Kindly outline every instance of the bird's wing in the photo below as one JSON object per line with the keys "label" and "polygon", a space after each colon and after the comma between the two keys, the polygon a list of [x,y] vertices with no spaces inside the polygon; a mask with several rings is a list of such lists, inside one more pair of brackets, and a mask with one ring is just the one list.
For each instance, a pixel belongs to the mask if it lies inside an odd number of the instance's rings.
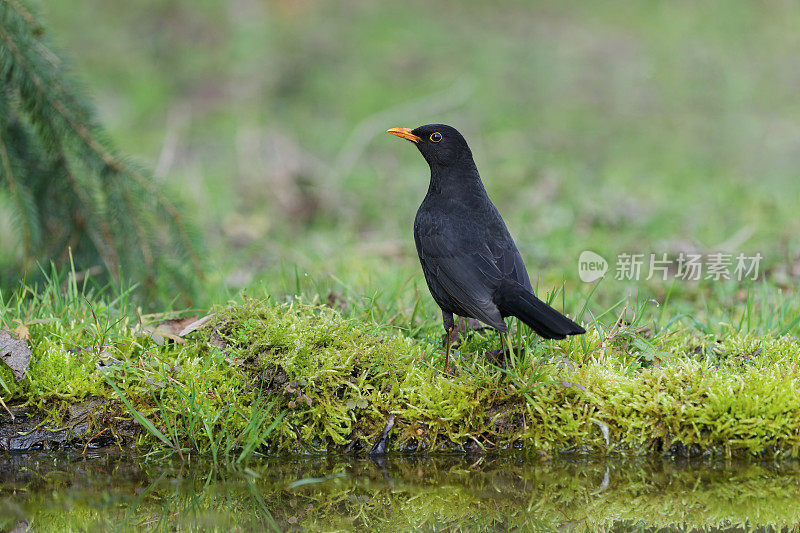
{"label": "bird's wing", "polygon": [[442,225],[443,224],[425,224],[426,231],[416,233],[418,252],[429,275],[435,278],[441,288],[447,292],[448,296],[473,317],[495,327],[502,325],[502,318],[492,298],[494,291],[500,284],[504,277],[488,247],[484,244],[470,244],[469,240]]}
{"label": "bird's wing", "polygon": [[513,281],[533,292],[527,271],[521,256],[502,218],[494,205],[487,199],[490,212],[483,216],[494,222],[491,228],[487,228],[491,235],[485,235],[487,252],[493,258],[493,262],[506,282]]}
{"label": "bird's wing", "polygon": [[494,263],[502,274],[504,279],[515,281],[532,292],[533,291],[525,265],[519,252],[510,237],[508,239],[497,243],[491,251]]}

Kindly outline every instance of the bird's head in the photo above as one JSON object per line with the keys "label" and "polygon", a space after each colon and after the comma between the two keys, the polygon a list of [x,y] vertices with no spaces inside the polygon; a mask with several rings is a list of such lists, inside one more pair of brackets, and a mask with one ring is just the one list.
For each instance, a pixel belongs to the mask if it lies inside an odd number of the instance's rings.
{"label": "bird's head", "polygon": [[453,127],[442,124],[428,124],[413,129],[405,128],[390,128],[387,132],[415,143],[420,152],[432,168],[436,166],[448,167],[465,163],[472,164],[472,154],[463,136]]}

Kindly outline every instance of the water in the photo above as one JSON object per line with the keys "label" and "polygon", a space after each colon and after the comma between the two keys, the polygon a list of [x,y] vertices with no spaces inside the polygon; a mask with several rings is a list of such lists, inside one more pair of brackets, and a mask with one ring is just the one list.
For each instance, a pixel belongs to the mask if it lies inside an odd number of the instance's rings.
{"label": "water", "polygon": [[4,531],[109,531],[115,530],[328,531],[492,531],[521,530],[542,531],[797,530],[800,522],[800,465],[796,462],[736,462],[713,459],[702,460],[591,458],[583,456],[535,457],[520,455],[462,455],[427,457],[389,457],[382,461],[338,456],[264,458],[242,467],[216,468],[191,456],[186,462],[143,460],[121,451],[79,451],[72,453],[43,452],[0,455],[0,528]]}

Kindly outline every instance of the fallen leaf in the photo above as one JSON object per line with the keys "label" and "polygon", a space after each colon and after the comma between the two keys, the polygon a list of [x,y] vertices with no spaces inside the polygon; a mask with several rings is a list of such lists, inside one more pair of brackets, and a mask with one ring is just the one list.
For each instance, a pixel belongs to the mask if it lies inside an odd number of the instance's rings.
{"label": "fallen leaf", "polygon": [[[178,331],[178,336],[183,337],[196,330],[200,329],[208,323],[217,313],[213,313],[194,321],[185,326],[179,333]],[[197,316],[195,315],[195,320]]]}
{"label": "fallen leaf", "polygon": [[140,331],[135,331],[135,335],[141,337],[149,338],[159,346],[163,346],[165,342],[164,337],[155,333],[156,328],[149,326],[143,326]]}
{"label": "fallen leaf", "polygon": [[165,344],[165,339],[181,344],[185,343],[184,339],[175,333],[173,328],[168,325],[166,326],[159,325],[154,328],[150,326],[144,326],[143,331],[159,345]]}
{"label": "fallen leaf", "polygon": [[565,388],[569,388],[574,387],[579,389],[585,392],[587,392],[587,391],[586,387],[581,384],[577,383],[570,382],[565,380],[561,380],[560,382]]}
{"label": "fallen leaf", "polygon": [[198,322],[198,315],[178,319],[172,319],[163,321],[155,326],[142,326],[140,331],[135,332],[139,336],[148,337],[158,345],[163,346],[167,339],[182,345],[185,341],[182,334],[187,327],[193,325]]}
{"label": "fallen leaf", "polygon": [[191,316],[178,319],[173,319],[164,321],[159,324],[159,327],[167,327],[171,329],[176,335],[178,334],[189,325],[199,320],[199,314],[195,314]]}
{"label": "fallen leaf", "polygon": [[11,370],[18,382],[24,378],[31,359],[31,352],[26,340],[14,338],[10,333],[4,330],[0,330],[0,358]]}
{"label": "fallen leaf", "polygon": [[14,330],[14,334],[18,339],[27,341],[30,337],[30,333],[29,329],[25,324],[21,324],[16,328]]}

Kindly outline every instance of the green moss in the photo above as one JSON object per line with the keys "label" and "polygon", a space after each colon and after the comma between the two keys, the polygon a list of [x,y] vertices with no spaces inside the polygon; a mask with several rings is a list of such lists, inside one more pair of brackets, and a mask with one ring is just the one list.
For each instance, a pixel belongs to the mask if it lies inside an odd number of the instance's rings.
{"label": "green moss", "polygon": [[[3,395],[8,404],[22,401],[45,412],[51,430],[71,425],[69,406],[89,397],[106,397],[104,413],[93,417],[90,431],[110,423],[111,430],[145,424],[137,440],[141,446],[218,455],[244,449],[308,451],[370,448],[392,414],[395,418],[390,449],[424,451],[522,446],[549,452],[575,448],[628,453],[772,453],[797,455],[800,448],[800,346],[794,337],[765,337],[733,332],[719,339],[694,331],[664,329],[654,333],[628,326],[594,329],[581,338],[553,343],[520,331],[518,338],[529,347],[526,355],[512,357],[499,367],[484,351],[500,343],[495,335],[468,334],[455,358],[456,376],[444,375],[436,341],[419,340],[362,319],[345,318],[336,310],[295,301],[279,304],[267,299],[247,299],[218,309],[209,324],[182,343],[159,346],[140,333],[140,324],[122,320],[104,324],[84,309],[83,316],[93,320],[82,323],[69,313],[30,326],[34,358],[26,378]],[[606,444],[602,425],[610,431]]]}
{"label": "green moss", "polygon": [[94,358],[67,351],[62,343],[47,340],[37,345],[36,354],[28,371],[35,379],[30,380],[25,392],[30,399],[43,399],[54,398],[75,401],[79,401],[85,397],[100,394],[103,389],[104,381],[101,375],[97,370],[97,362]]}
{"label": "green moss", "polygon": [[[592,332],[581,342],[537,343],[526,361],[515,361],[510,369],[500,370],[483,357],[465,354],[458,365],[458,377],[445,376],[431,362],[431,348],[381,331],[376,326],[344,319],[333,310],[293,304],[274,306],[254,299],[219,313],[211,329],[228,343],[225,349],[235,357],[253,361],[287,417],[276,437],[278,448],[328,448],[357,440],[367,447],[375,440],[389,414],[396,414],[394,448],[450,449],[474,444],[507,447],[515,443],[553,451],[573,447],[607,448],[596,420],[609,426],[611,439],[610,448],[640,453],[676,449],[732,453],[736,451],[755,453],[770,449],[796,454],[800,413],[797,397],[799,345],[791,339],[752,338],[734,334],[707,356],[697,358],[690,347],[699,340],[695,335],[673,335],[656,341],[658,362],[650,365],[628,342],[605,342],[598,332]],[[564,353],[576,362],[573,368],[551,362],[555,354]],[[464,345],[484,343],[477,334]]]}

